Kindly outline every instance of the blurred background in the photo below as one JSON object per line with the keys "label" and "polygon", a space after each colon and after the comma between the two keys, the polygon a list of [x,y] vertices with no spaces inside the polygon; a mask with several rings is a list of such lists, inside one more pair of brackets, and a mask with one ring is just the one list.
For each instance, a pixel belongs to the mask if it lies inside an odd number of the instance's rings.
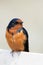
{"label": "blurred background", "polygon": [[0,49],[6,49],[11,50],[8,45],[5,37],[6,28],[8,24],[10,21],[11,20],[14,18],[20,18],[24,23],[23,24],[26,29],[27,29],[29,37],[29,46],[30,52],[32,52],[43,53],[43,0],[0,0]]}

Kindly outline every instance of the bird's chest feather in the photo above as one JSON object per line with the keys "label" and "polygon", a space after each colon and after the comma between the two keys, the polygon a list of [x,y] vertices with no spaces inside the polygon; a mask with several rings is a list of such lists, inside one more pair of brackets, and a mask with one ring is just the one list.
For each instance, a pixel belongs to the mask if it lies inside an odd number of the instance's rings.
{"label": "bird's chest feather", "polygon": [[24,50],[24,44],[26,40],[26,36],[23,32],[22,30],[18,32],[12,36],[9,34],[9,36],[7,32],[7,41],[10,43],[8,43],[10,47],[14,50]]}

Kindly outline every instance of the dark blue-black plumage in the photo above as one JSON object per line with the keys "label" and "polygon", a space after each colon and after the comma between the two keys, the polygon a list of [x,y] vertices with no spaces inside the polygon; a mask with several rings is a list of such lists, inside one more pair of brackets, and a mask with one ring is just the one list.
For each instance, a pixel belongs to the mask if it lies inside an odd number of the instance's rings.
{"label": "dark blue-black plumage", "polygon": [[20,21],[22,22],[18,22],[16,21],[20,19],[19,18],[15,18],[11,20],[7,27],[7,29],[11,29],[9,28],[13,27],[18,24],[22,24],[24,22]]}

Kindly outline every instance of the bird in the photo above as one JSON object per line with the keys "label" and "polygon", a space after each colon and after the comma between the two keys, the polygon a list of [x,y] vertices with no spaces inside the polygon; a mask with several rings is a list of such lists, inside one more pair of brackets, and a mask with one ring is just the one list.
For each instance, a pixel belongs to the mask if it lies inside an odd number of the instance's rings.
{"label": "bird", "polygon": [[23,27],[23,21],[21,19],[17,18],[13,18],[9,23],[6,29],[6,34],[5,34],[7,42],[13,53],[15,50],[16,52],[19,51],[19,52],[22,51],[29,52],[29,43],[28,38],[29,38],[27,30]]}

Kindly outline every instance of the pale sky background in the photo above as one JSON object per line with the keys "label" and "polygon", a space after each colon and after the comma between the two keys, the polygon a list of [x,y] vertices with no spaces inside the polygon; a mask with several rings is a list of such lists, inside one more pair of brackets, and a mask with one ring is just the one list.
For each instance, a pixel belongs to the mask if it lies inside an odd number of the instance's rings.
{"label": "pale sky background", "polygon": [[11,50],[7,43],[5,36],[5,34],[6,28],[11,19],[15,18],[16,17],[21,19],[22,21],[23,19],[24,24],[23,24],[26,29],[27,29],[29,36],[29,46],[30,52],[36,52],[43,53],[43,0],[0,0],[0,49],[6,49]]}

